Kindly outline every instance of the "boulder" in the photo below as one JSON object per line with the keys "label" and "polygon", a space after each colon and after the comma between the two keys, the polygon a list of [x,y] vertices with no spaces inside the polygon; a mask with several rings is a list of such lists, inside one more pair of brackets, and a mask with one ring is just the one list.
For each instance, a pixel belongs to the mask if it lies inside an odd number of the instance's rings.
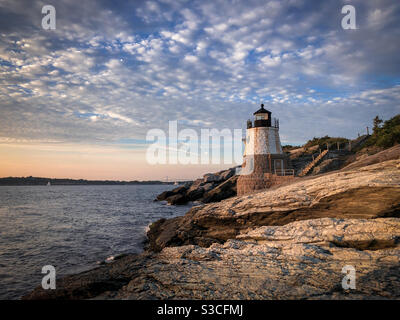
{"label": "boulder", "polygon": [[171,191],[175,194],[185,194],[186,190],[187,192],[188,186],[184,185],[180,186],[179,186]]}
{"label": "boulder", "polygon": [[193,191],[191,190],[196,189],[198,188],[204,184],[204,181],[201,177],[200,179],[196,179],[190,186],[188,189],[188,192]]}
{"label": "boulder", "polygon": [[214,183],[207,183],[202,186],[204,190],[204,192],[210,191],[212,189],[216,186]]}
{"label": "boulder", "polygon": [[175,194],[173,191],[165,191],[163,192],[156,197],[157,202],[158,201],[162,201],[167,200],[165,199]]}
{"label": "boulder", "polygon": [[237,190],[236,185],[238,177],[239,176],[233,176],[224,182],[220,184],[216,187],[212,189],[205,193],[202,199],[203,204],[204,203],[215,202],[220,201],[226,199],[230,197],[236,196]]}
{"label": "boulder", "polygon": [[[205,198],[207,202],[218,201],[236,195],[236,186],[234,187],[230,184],[225,185],[214,192],[210,193],[214,188],[225,181],[229,180],[236,172],[236,167],[228,169],[212,174],[213,173],[205,174],[203,177],[192,182],[188,182],[181,186],[172,190],[164,192],[157,196],[156,200],[167,200],[167,198],[171,198],[169,202],[171,204],[184,204],[190,201],[203,200],[204,194],[208,193]],[[178,194],[185,196],[183,197],[171,197]]]}
{"label": "boulder", "polygon": [[204,183],[212,182],[216,182],[220,181],[220,177],[219,176],[215,174],[209,173],[210,174],[205,174],[203,177],[203,178]]}
{"label": "boulder", "polygon": [[172,204],[171,202],[175,202],[174,204],[178,204],[176,202],[180,202],[178,203],[181,204],[188,202],[183,202],[183,200],[182,196],[185,196],[188,187],[184,185],[182,185],[172,190],[166,191],[163,192],[156,197],[156,201],[161,201],[165,200],[169,203]]}
{"label": "boulder", "polygon": [[186,194],[187,199],[190,201],[195,201],[201,198],[203,195],[205,191],[203,187],[196,187],[198,188],[189,189],[187,193]]}
{"label": "boulder", "polygon": [[220,180],[224,181],[232,177],[235,173],[235,168],[230,168],[230,169],[220,172],[218,176],[219,176]]}
{"label": "boulder", "polygon": [[166,197],[166,201],[171,205],[180,205],[185,204],[190,200],[185,196],[187,195],[181,194],[176,194],[171,196],[167,198]]}

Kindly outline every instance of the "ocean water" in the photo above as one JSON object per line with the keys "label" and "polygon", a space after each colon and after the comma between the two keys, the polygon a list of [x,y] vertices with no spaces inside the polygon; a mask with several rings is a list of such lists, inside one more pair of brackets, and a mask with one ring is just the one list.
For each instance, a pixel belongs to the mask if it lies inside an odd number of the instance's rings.
{"label": "ocean water", "polygon": [[0,299],[18,299],[40,284],[43,276],[41,272],[43,265],[53,265],[56,269],[56,277],[87,270],[96,266],[98,261],[102,261],[111,256],[122,253],[137,253],[142,251],[147,226],[161,217],[168,218],[184,214],[189,210],[190,206],[169,206],[163,203],[153,201],[157,194],[165,190],[172,189],[171,185],[123,185],[113,186],[0,186]]}

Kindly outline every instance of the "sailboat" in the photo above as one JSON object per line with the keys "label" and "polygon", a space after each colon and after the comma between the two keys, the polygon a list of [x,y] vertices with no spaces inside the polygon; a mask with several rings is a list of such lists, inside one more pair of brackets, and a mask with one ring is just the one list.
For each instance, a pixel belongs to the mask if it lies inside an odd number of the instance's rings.
{"label": "sailboat", "polygon": [[174,185],[178,185],[180,184],[176,181],[175,180]]}
{"label": "sailboat", "polygon": [[50,180],[47,184],[47,186],[51,186]]}

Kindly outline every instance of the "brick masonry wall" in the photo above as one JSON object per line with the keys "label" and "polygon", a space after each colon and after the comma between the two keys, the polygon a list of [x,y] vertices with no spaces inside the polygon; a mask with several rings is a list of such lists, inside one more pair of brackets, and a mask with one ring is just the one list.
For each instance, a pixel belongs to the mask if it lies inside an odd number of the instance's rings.
{"label": "brick masonry wall", "polygon": [[275,164],[274,160],[283,160],[283,169],[289,169],[289,164],[287,156],[283,154],[268,155],[266,154],[258,154],[256,155],[248,155],[244,157],[244,161],[242,167],[246,169],[248,174],[252,173],[252,168],[254,168],[253,172],[260,174],[269,173],[275,173]]}
{"label": "brick masonry wall", "polygon": [[277,185],[287,182],[295,178],[292,176],[278,176],[273,174],[267,173],[262,174],[256,173],[248,175],[243,175],[239,176],[237,183],[237,195],[239,196],[251,193],[257,190],[266,189],[271,187]]}

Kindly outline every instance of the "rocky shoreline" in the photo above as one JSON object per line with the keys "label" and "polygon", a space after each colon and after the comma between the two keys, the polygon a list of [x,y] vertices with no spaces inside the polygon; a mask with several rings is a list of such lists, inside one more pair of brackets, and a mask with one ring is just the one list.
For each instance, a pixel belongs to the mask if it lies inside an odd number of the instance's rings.
{"label": "rocky shoreline", "polygon": [[157,196],[155,200],[158,201],[167,201],[168,204],[175,205],[180,205],[195,201],[204,203],[217,202],[237,195],[237,191],[236,184],[238,176],[236,174],[237,167],[236,167],[220,171],[216,173],[205,174],[202,178],[196,180],[182,185],[172,190],[165,191]]}
{"label": "rocky shoreline", "polygon": [[[141,254],[124,256],[112,263],[100,266],[95,269],[58,280],[56,290],[44,290],[39,287],[23,298],[28,299],[400,299],[400,160],[396,159],[365,166],[345,169],[331,173],[302,179],[295,179],[293,183],[240,197],[232,197],[217,203],[202,204],[194,207],[184,216],[156,221],[150,226],[148,248]],[[357,274],[356,290],[342,290],[341,282],[344,275],[341,271],[344,265],[353,265]]]}

